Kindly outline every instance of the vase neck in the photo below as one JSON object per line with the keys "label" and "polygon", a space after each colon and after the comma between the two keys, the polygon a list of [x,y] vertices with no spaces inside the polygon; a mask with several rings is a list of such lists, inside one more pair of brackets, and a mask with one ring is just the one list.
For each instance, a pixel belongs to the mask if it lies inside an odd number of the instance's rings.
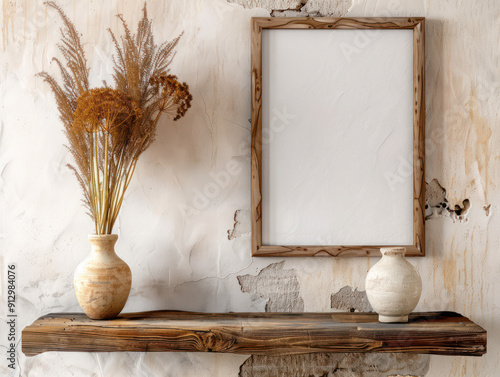
{"label": "vase neck", "polygon": [[381,252],[383,256],[399,256],[404,257],[406,252],[406,248],[402,247],[391,247],[389,248],[381,248]]}
{"label": "vase neck", "polygon": [[112,234],[110,235],[89,235],[88,238],[91,245],[91,252],[94,253],[106,253],[104,254],[114,253],[114,246],[116,243],[119,235]]}

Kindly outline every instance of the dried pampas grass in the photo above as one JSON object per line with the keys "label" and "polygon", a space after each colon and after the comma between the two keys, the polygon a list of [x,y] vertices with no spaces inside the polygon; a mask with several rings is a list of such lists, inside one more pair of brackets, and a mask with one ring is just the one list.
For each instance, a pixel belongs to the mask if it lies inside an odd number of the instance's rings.
{"label": "dried pampas grass", "polygon": [[61,83],[45,71],[37,74],[47,82],[54,93],[60,115],[68,141],[68,147],[75,161],[74,165],[67,165],[72,169],[84,192],[84,203],[95,225],[95,234],[111,234],[126,192],[140,156],[154,141],[158,122],[163,113],[175,121],[183,117],[191,106],[192,96],[186,83],[179,82],[176,76],[169,74],[168,67],[175,55],[174,50],[182,36],[155,46],[151,20],[147,16],[146,3],[143,9],[143,16],[138,25],[137,32],[133,35],[122,16],[118,15],[124,29],[124,35],[119,38],[109,29],[115,47],[113,77],[114,89],[104,82],[103,87],[91,89],[89,83],[89,68],[78,32],[60,7],[54,2],[44,3],[57,11],[62,19],[64,26],[61,30],[61,42],[57,46],[64,60],[53,58],[60,70]]}

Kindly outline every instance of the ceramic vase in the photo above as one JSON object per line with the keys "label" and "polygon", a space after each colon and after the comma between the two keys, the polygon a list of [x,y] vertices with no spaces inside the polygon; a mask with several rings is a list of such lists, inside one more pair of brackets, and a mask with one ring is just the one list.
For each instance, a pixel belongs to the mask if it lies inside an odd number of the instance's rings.
{"label": "ceramic vase", "polygon": [[366,282],[365,286],[368,299],[375,312],[379,313],[379,322],[408,322],[408,316],[415,308],[420,298],[422,289],[422,283],[421,278],[418,272],[404,257],[406,250],[405,248],[381,248],[382,259],[374,265],[370,270],[366,278]]}
{"label": "ceramic vase", "polygon": [[118,237],[117,235],[90,235],[89,239],[91,246],[91,250],[90,254],[77,268],[74,275],[74,285],[77,298],[80,305],[88,317],[92,319],[108,319],[115,318],[121,311],[125,305],[129,295],[131,287],[131,271],[128,265],[120,258],[115,253],[114,247]]}

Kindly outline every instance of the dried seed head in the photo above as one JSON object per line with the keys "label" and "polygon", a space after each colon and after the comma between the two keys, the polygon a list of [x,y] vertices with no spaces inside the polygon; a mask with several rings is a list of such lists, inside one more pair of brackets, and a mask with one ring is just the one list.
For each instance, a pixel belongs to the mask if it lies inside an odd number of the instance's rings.
{"label": "dried seed head", "polygon": [[151,77],[150,84],[157,90],[160,95],[159,107],[158,110],[166,113],[172,116],[174,121],[179,119],[184,116],[187,111],[191,106],[192,96],[189,92],[189,87],[186,82],[180,83],[175,75],[169,75],[165,72]]}
{"label": "dried seed head", "polygon": [[118,127],[125,125],[132,126],[137,123],[134,121],[141,116],[142,112],[134,100],[118,90],[109,88],[98,88],[85,91],[77,100],[77,107],[73,115],[73,127],[90,132],[106,131],[111,132],[116,131]]}

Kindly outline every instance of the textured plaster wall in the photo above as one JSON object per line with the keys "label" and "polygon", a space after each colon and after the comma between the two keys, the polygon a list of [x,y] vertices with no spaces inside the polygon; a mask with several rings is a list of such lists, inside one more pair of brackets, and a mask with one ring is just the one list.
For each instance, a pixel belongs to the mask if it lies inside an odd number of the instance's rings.
{"label": "textured plaster wall", "polygon": [[[416,310],[456,310],[488,329],[488,354],[482,358],[379,355],[321,355],[272,358],[227,355],[151,353],[89,354],[46,353],[29,359],[23,356],[18,342],[19,369],[10,375],[35,376],[330,376],[498,376],[500,356],[499,281],[500,277],[499,156],[500,63],[498,41],[500,29],[500,2],[493,0],[470,2],[455,0],[320,1],[248,0],[171,0],[147,2],[158,40],[169,39],[185,31],[172,69],[191,86],[196,101],[186,117],[176,124],[162,122],[156,143],[142,156],[115,231],[119,234],[118,253],[133,269],[133,289],[125,311],[176,309],[207,311],[298,311],[369,310],[363,292],[366,272],[378,259],[251,259],[249,229],[250,181],[248,144],[250,139],[249,25],[251,16],[281,15],[426,16],[427,122],[426,180],[428,185],[427,257],[412,260],[424,279],[423,297]],[[6,348],[5,265],[16,262],[18,271],[18,331],[47,312],[79,310],[71,283],[74,269],[89,251],[86,235],[93,230],[79,203],[80,189],[65,165],[70,161],[53,99],[47,87],[33,74],[45,69],[55,71],[49,60],[56,52],[60,20],[37,0],[3,0],[1,9],[0,68],[0,210],[1,346]],[[105,29],[120,30],[114,14],[123,13],[133,26],[139,19],[142,0],[95,2],[61,0],[61,4],[83,34],[92,68],[92,84],[109,77],[111,44]],[[220,181],[229,166],[238,167],[227,181]],[[9,375],[3,355],[0,359],[0,376]],[[201,194],[205,189],[212,193],[208,199]]]}

